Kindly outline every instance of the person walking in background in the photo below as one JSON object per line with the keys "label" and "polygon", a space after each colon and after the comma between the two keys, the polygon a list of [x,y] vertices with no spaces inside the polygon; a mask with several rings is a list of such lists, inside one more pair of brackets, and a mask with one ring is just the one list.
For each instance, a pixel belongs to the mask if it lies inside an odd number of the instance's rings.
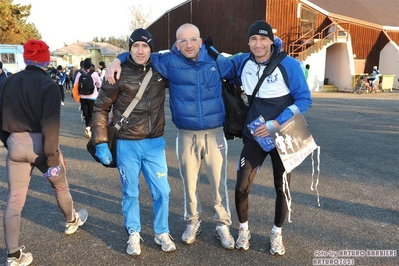
{"label": "person walking in background", "polygon": [[[274,127],[278,127],[294,115],[287,107],[294,103],[303,114],[311,106],[312,100],[307,83],[299,62],[287,55],[272,73],[261,85],[258,93],[252,98],[252,94],[257,83],[268,63],[273,61],[278,53],[278,47],[273,43],[274,37],[271,26],[265,20],[259,20],[251,25],[248,30],[247,37],[250,52],[234,56],[232,59],[237,67],[237,73],[241,78],[243,88],[248,98],[252,103],[247,115],[246,124],[250,123],[261,115],[264,117],[265,121],[272,120]],[[276,148],[274,148],[269,152],[264,151],[257,142],[247,127],[243,127],[243,146],[239,160],[235,193],[235,203],[240,225],[238,237],[236,243],[236,248],[245,250],[249,249],[251,234],[248,221],[249,201],[249,195],[253,181],[255,177],[267,156],[270,155],[273,169],[274,183],[276,194],[274,225],[270,234],[270,253],[274,255],[282,255],[286,252],[282,239],[282,228],[288,209],[286,188],[290,181],[290,173],[286,173],[283,164]],[[268,128],[264,125],[258,127],[255,132],[255,136],[264,137],[269,135]]]}
{"label": "person walking in background", "polygon": [[32,253],[23,253],[24,246],[19,246],[18,242],[20,233],[21,213],[25,203],[32,171],[34,167],[38,168],[48,180],[55,192],[58,205],[62,211],[66,220],[65,234],[73,234],[86,221],[88,214],[84,208],[75,213],[74,204],[68,186],[64,159],[59,145],[61,98],[58,86],[47,76],[44,69],[48,66],[50,58],[49,47],[43,41],[31,39],[24,44],[23,57],[27,68],[13,75],[0,85],[0,138],[7,150],[6,162],[8,189],[7,203],[5,209],[3,218],[4,232],[4,237],[8,253],[6,266],[29,265],[33,259]]}
{"label": "person walking in background", "polygon": [[7,71],[7,70],[3,68],[3,64],[0,60],[0,84],[8,77],[12,75],[12,73]]}
{"label": "person walking in background", "polygon": [[[154,69],[167,79],[169,83],[170,105],[172,120],[178,129],[176,144],[176,149],[180,172],[183,181],[184,195],[184,218],[186,222],[186,228],[182,236],[182,242],[186,244],[192,244],[201,230],[201,216],[202,210],[198,194],[198,186],[200,170],[202,160],[205,166],[213,197],[214,219],[217,223],[215,234],[216,238],[221,241],[221,245],[227,249],[234,249],[234,239],[230,233],[231,217],[227,186],[227,141],[224,135],[223,126],[225,115],[220,75],[218,69],[219,67],[223,77],[229,80],[234,78],[234,67],[230,60],[222,56],[217,57],[217,63],[208,53],[206,48],[201,39],[199,30],[195,25],[187,23],[180,26],[176,32],[176,41],[170,53],[153,53],[151,57]],[[120,75],[120,63],[118,59],[107,68],[106,79],[111,83],[115,82],[114,71],[117,79]],[[122,63],[126,63],[127,53],[123,53],[119,58]]]}
{"label": "person walking in background", "polygon": [[79,69],[75,69],[72,80],[72,84],[75,84],[76,79],[76,75],[77,76],[79,72],[83,70],[83,66],[84,60],[82,60],[81,62],[80,60]]}
{"label": "person walking in background", "polygon": [[51,63],[47,68],[46,73],[46,75],[52,79],[54,81],[56,81],[55,76],[57,73],[57,69],[55,68],[54,67]]}
{"label": "person walking in background", "polygon": [[79,72],[83,70],[83,62],[85,61],[81,60],[79,65],[79,69],[75,67],[74,66],[72,72],[71,70],[72,78],[71,76],[72,88],[71,95],[75,100],[75,101],[79,103],[79,107],[78,109],[80,113],[80,121],[83,123],[85,123],[85,121],[81,107],[80,103],[80,99],[79,94],[77,90],[77,86],[75,89],[76,82],[75,84],[76,77]]}
{"label": "person walking in background", "polygon": [[[124,217],[124,224],[129,236],[128,245],[126,251],[129,255],[140,255],[141,251],[140,244],[140,233],[141,229],[139,200],[140,182],[140,172],[142,172],[151,192],[153,202],[155,241],[166,252],[174,251],[176,248],[169,234],[169,197],[170,189],[167,177],[167,167],[165,149],[166,144],[163,138],[165,122],[164,104],[166,92],[166,81],[157,71],[153,71],[152,76],[141,98],[119,131],[118,135],[116,163],[119,171],[122,185],[122,209]],[[150,54],[154,47],[152,36],[146,29],[136,29],[130,36],[129,47],[130,55],[122,69],[121,77],[117,83],[112,85],[105,81],[102,86],[95,104],[92,127],[92,139],[96,145],[96,154],[103,164],[108,165],[113,159],[107,143],[108,114],[113,105],[113,114],[112,119],[113,123],[120,121],[124,112],[136,96],[145,76],[152,66]]]}
{"label": "person walking in background", "polygon": [[374,66],[373,69],[372,77],[370,85],[371,89],[372,92],[374,93],[378,91],[379,80],[380,82],[379,77],[380,71],[379,71],[377,66]]}
{"label": "person walking in background", "polygon": [[[70,71],[69,74],[69,78],[71,83],[71,87],[73,88],[75,74],[77,71],[77,67],[75,66],[73,66]],[[70,90],[72,91],[72,89]]]}
{"label": "person walking in background", "polygon": [[[76,76],[74,86],[78,83],[81,108],[85,122],[86,128],[85,126],[84,133],[86,138],[91,138],[91,131],[92,117],[94,105],[96,99],[98,95],[98,89],[96,88],[101,88],[102,84],[102,80],[100,78],[98,74],[92,67],[91,58],[86,58],[83,63],[83,68],[78,72]],[[81,80],[80,77],[86,73],[89,77],[90,76],[92,80],[87,80],[87,83],[85,82],[86,80]]]}
{"label": "person walking in background", "polygon": [[106,70],[106,66],[104,62],[102,61],[100,61],[99,64],[99,68],[101,72],[100,79],[103,80],[105,76]]}
{"label": "person walking in background", "polygon": [[61,95],[61,105],[64,106],[65,96],[64,89],[64,85],[67,77],[65,71],[64,73],[62,67],[60,64],[57,68],[57,72],[55,75],[55,80],[59,87]]}
{"label": "person walking in background", "polygon": [[3,64],[0,60],[0,84],[8,77],[12,75],[12,73],[8,72],[4,69],[3,68]]}
{"label": "person walking in background", "polygon": [[71,70],[67,67],[66,69],[65,67],[64,73],[66,74],[65,85],[65,92],[71,92],[71,81],[70,76]]}
{"label": "person walking in background", "polygon": [[310,67],[309,63],[308,65],[307,63],[305,66],[305,79],[308,80],[309,73]]}

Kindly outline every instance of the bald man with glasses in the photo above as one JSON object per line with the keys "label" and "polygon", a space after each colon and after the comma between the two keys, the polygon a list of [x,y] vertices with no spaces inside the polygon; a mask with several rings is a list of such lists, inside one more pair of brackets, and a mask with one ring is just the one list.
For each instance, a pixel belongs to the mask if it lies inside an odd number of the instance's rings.
{"label": "bald man with glasses", "polygon": [[[234,68],[232,62],[223,56],[219,56],[216,62],[208,53],[206,48],[201,39],[199,30],[195,25],[187,23],[180,26],[176,32],[176,41],[170,53],[152,53],[153,68],[169,80],[170,105],[172,120],[178,129],[176,143],[176,149],[184,190],[184,218],[186,222],[186,228],[182,236],[182,242],[186,244],[192,244],[201,230],[201,217],[202,210],[198,194],[199,173],[202,161],[206,170],[212,193],[212,201],[215,213],[214,218],[217,224],[215,234],[216,238],[220,240],[223,247],[227,249],[234,249],[235,242],[230,232],[231,218],[227,186],[227,154],[228,146],[223,130],[223,125],[225,118],[221,79],[218,68],[225,79],[229,80],[234,79]],[[125,64],[129,53],[123,53],[107,68],[106,79],[111,84],[115,83],[114,73],[117,72],[116,76],[119,80],[121,64]]]}

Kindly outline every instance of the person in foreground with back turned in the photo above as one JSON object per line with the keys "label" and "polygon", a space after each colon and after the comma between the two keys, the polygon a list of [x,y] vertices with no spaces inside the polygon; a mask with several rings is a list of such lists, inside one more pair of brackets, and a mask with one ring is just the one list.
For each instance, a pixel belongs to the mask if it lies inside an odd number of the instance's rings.
{"label": "person in foreground with back turned", "polygon": [[151,34],[145,29],[136,29],[131,35],[129,41],[129,49],[130,53],[126,64],[122,67],[121,77],[117,83],[112,85],[104,81],[94,106],[92,136],[96,149],[96,155],[104,165],[109,165],[113,159],[108,146],[108,114],[112,109],[113,115],[112,124],[122,120],[122,115],[137,94],[145,76],[151,70],[153,74],[141,98],[119,130],[116,151],[117,156],[116,163],[122,185],[122,209],[124,217],[124,224],[129,237],[126,252],[130,255],[141,255],[140,240],[140,230],[141,232],[139,199],[140,183],[140,172],[142,172],[151,192],[153,202],[155,241],[166,252],[174,251],[176,248],[169,234],[169,198],[170,188],[167,177],[168,177],[165,149],[166,144],[163,137],[165,123],[164,104],[166,92],[166,80],[157,72],[152,70],[152,62],[149,57],[154,46]]}
{"label": "person in foreground with back turned", "polygon": [[18,242],[20,231],[21,213],[25,203],[32,172],[34,167],[38,168],[48,180],[55,192],[58,205],[62,211],[66,220],[65,234],[69,235],[75,233],[79,226],[83,225],[88,217],[88,213],[84,208],[75,213],[74,204],[69,189],[66,174],[65,162],[59,146],[60,125],[61,95],[58,85],[46,75],[45,69],[49,65],[50,57],[49,47],[43,41],[31,39],[24,44],[24,51],[23,55],[26,66],[25,70],[11,76],[0,85],[0,137],[8,151],[6,161],[8,188],[8,197],[3,219],[5,241],[8,253],[7,266],[29,265],[33,261],[32,253],[23,253],[24,246],[19,247]]}

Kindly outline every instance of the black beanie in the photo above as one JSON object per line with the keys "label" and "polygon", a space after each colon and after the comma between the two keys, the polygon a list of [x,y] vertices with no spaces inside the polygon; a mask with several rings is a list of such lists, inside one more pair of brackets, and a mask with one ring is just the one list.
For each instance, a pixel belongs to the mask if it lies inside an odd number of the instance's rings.
{"label": "black beanie", "polygon": [[269,37],[270,41],[274,41],[274,35],[272,29],[272,28],[267,22],[263,20],[259,20],[251,25],[248,30],[248,31],[247,35],[248,41],[250,37],[254,35],[261,35]]}
{"label": "black beanie", "polygon": [[86,58],[83,62],[83,66],[86,70],[87,69],[91,68],[92,62],[91,64],[91,59],[90,58]]}
{"label": "black beanie", "polygon": [[58,65],[57,70],[62,70],[62,66],[60,65]]}
{"label": "black beanie", "polygon": [[151,50],[151,53],[154,49],[154,46],[151,33],[144,29],[140,28],[132,32],[132,33],[129,39],[129,53],[134,42],[138,41],[142,41],[147,43],[149,46]]}

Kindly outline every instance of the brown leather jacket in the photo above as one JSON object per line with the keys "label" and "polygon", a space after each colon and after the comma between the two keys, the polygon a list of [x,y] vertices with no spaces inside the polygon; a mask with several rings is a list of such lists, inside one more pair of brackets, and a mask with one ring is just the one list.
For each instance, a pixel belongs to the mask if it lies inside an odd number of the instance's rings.
{"label": "brown leather jacket", "polygon": [[[113,114],[112,121],[113,124],[120,120],[123,113],[134,98],[137,93],[145,75],[151,66],[151,59],[145,66],[136,64],[129,55],[127,63],[122,66],[122,70],[120,78],[115,85],[111,85],[104,80],[94,106],[92,126],[92,138],[95,144],[103,143],[108,141],[107,131],[108,119],[108,115],[113,105],[112,114]],[[146,138],[155,138],[164,135],[165,118],[164,107],[166,84],[166,80],[157,72],[153,68],[153,75],[141,99],[131,113],[119,131],[118,135],[118,139],[131,140],[138,140]]]}

